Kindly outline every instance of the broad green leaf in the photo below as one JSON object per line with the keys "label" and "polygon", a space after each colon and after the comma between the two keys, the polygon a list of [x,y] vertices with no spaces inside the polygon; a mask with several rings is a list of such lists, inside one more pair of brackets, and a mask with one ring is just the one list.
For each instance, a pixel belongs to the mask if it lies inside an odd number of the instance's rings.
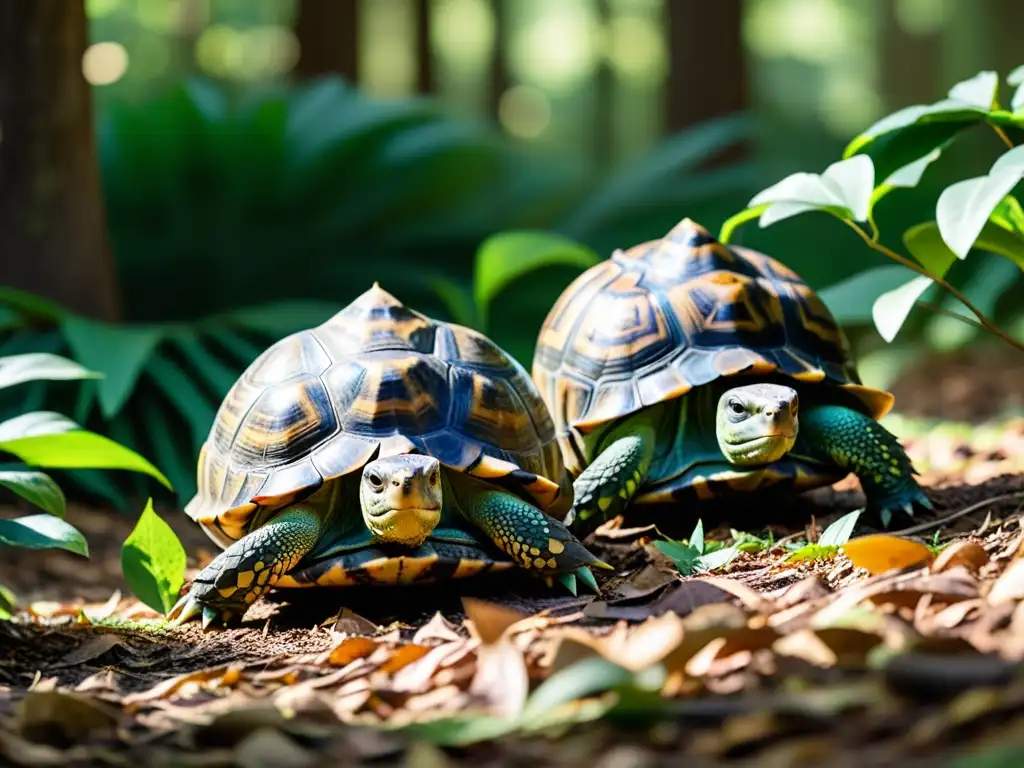
{"label": "broad green leaf", "polygon": [[151,498],[139,518],[135,527],[122,546],[122,570],[127,581],[139,599],[154,610],[166,614],[176,602],[178,593],[183,584],[186,564],[186,554],[172,528],[153,510]]}
{"label": "broad green leaf", "polygon": [[869,208],[873,210],[876,203],[897,188],[912,188],[917,186],[929,165],[941,156],[942,148],[935,148],[930,153],[895,171],[880,185],[873,190]]}
{"label": "broad green leaf", "polygon": [[444,303],[452,319],[455,323],[473,328],[476,324],[475,311],[472,295],[455,282],[442,277],[438,276],[431,279],[430,283],[434,291]]}
{"label": "broad green leaf", "polygon": [[933,283],[932,279],[926,276],[919,275],[900,287],[882,294],[875,301],[872,306],[872,317],[878,332],[886,342],[890,342],[895,338],[916,302]]}
{"label": "broad green leaf", "polygon": [[553,674],[538,687],[529,698],[521,716],[521,720],[528,721],[541,717],[547,712],[561,705],[618,687],[630,684],[634,678],[634,674],[625,668],[599,656],[593,656],[581,660]]}
{"label": "broad green leaf", "polygon": [[1007,168],[987,176],[960,181],[946,188],[940,195],[936,209],[936,218],[939,230],[944,240],[959,258],[964,259],[998,204],[1016,185],[1021,179],[1021,172],[1012,168]]}
{"label": "broad green leaf", "polygon": [[23,414],[0,423],[0,443],[16,439],[44,435],[57,434],[80,429],[79,425],[72,420],[61,414],[49,411],[37,411]]}
{"label": "broad green leaf", "polygon": [[66,506],[65,497],[59,485],[51,477],[41,472],[16,470],[2,470],[0,474],[0,485],[7,488],[36,506],[53,515],[60,517],[64,517]]}
{"label": "broad green leaf", "polygon": [[840,324],[850,324],[869,323],[873,321],[871,307],[877,297],[906,283],[915,274],[912,270],[897,264],[887,264],[861,271],[820,291],[819,296]]}
{"label": "broad green leaf", "polygon": [[15,309],[25,315],[38,318],[52,322],[58,322],[70,312],[54,302],[28,292],[8,287],[0,287],[0,304],[6,305]]}
{"label": "broad green leaf", "polygon": [[337,303],[308,300],[299,301],[281,301],[266,305],[235,310],[219,315],[214,319],[226,321],[239,327],[268,334],[276,338],[319,325],[329,319],[343,307]]}
{"label": "broad green leaf", "polygon": [[141,371],[164,335],[163,329],[148,327],[119,326],[70,315],[62,320],[62,331],[76,359],[90,368],[102,372],[103,378],[98,387],[98,398],[103,416],[109,419],[119,412],[133,390]]}
{"label": "broad green leaf", "polygon": [[903,240],[906,247],[918,262],[933,275],[939,277],[944,277],[957,258],[956,254],[949,248],[943,240],[935,222],[926,222],[909,228],[903,235]]}
{"label": "broad green leaf", "polygon": [[86,540],[78,530],[60,518],[46,513],[9,519],[0,519],[0,544],[36,549],[58,548],[88,557],[88,548]]}
{"label": "broad green leaf", "polygon": [[842,217],[862,221],[866,219],[870,209],[871,194],[874,187],[874,169],[871,159],[865,155],[857,155],[830,165],[821,175],[803,172],[793,174],[755,196],[747,206],[753,207],[768,203],[772,204],[761,216],[760,226],[765,227],[780,220],[811,210],[821,210],[831,212]]}
{"label": "broad green leaf", "polygon": [[654,541],[654,546],[661,552],[673,561],[677,568],[685,575],[693,573],[695,565],[701,554],[695,548],[690,545],[671,540]]}
{"label": "broad green leaf", "polygon": [[[1021,276],[1020,269],[1013,261],[999,258],[991,253],[980,253],[977,267],[963,284],[960,289],[982,314],[991,317],[996,310],[999,301],[1003,295],[1018,289]],[[929,342],[936,350],[951,350],[961,347],[977,336],[980,331],[972,322],[976,317],[952,295],[944,294],[941,300],[941,306],[953,315],[937,315],[929,319],[924,331]],[[988,226],[1015,241],[1018,249],[1024,249],[1024,242],[1017,241],[1014,235],[990,224]],[[984,249],[981,237],[975,247]]]}
{"label": "broad green leaf", "polygon": [[15,606],[15,596],[9,589],[0,584],[0,619],[9,619],[13,613]]}
{"label": "broad green leaf", "polygon": [[727,244],[731,239],[732,235],[737,228],[743,224],[758,218],[772,205],[769,203],[765,203],[760,205],[746,208],[728,219],[723,224],[720,230],[718,238],[723,244]]}
{"label": "broad green leaf", "polygon": [[999,75],[994,71],[982,71],[973,77],[956,84],[949,90],[948,95],[951,100],[959,101],[986,111],[991,109],[995,106],[999,81]]}
{"label": "broad green leaf", "polygon": [[1019,176],[1024,175],[1024,146],[1017,146],[1006,151],[994,162],[989,171],[989,175],[994,175],[1006,171],[1016,172]]}
{"label": "broad green leaf", "polygon": [[171,338],[171,343],[179,349],[199,378],[203,380],[218,397],[224,397],[236,382],[242,371],[228,366],[208,350],[199,333],[190,329],[174,334]]}
{"label": "broad green leaf", "polygon": [[1024,85],[1024,65],[1020,65],[1011,72],[1007,77],[1007,83],[1014,86]]}
{"label": "broad green leaf", "polygon": [[530,272],[545,267],[559,265],[576,267],[582,270],[591,267],[599,261],[598,256],[585,246],[559,235],[547,232],[522,230],[496,234],[484,241],[477,252],[474,277],[475,285],[474,295],[480,327],[486,329],[489,306],[494,299],[509,283]]}
{"label": "broad green leaf", "polygon": [[835,521],[827,527],[820,537],[817,543],[820,546],[840,546],[846,543],[850,538],[862,511],[856,510],[847,514]]}
{"label": "broad green leaf", "polygon": [[215,417],[217,407],[217,403],[211,402],[207,395],[198,389],[192,379],[186,374],[171,360],[158,355],[151,360],[146,372],[158,386],[160,390],[184,418],[190,429],[193,443],[196,449],[205,441]]}
{"label": "broad green leaf", "polygon": [[839,547],[834,545],[807,544],[798,548],[785,558],[787,562],[793,562],[817,560],[833,557],[838,551]]}
{"label": "broad green leaf", "polygon": [[699,569],[711,571],[723,567],[733,560],[741,551],[756,551],[765,547],[761,546],[755,546],[748,542],[745,550],[743,544],[738,544],[712,552],[701,555],[697,560],[696,564]]}
{"label": "broad green leaf", "polygon": [[0,450],[14,455],[27,464],[37,467],[67,469],[104,469],[125,470],[143,473],[156,479],[168,489],[173,490],[169,482],[159,470],[137,453],[103,436],[84,430],[75,430],[52,434],[34,435],[0,441]]}
{"label": "broad green leaf", "polygon": [[1008,195],[998,204],[991,217],[991,222],[1002,228],[1012,232],[1024,241],[1024,208],[1014,196]]}
{"label": "broad green leaf", "polygon": [[92,371],[73,361],[50,353],[28,353],[0,358],[0,389],[30,381],[47,380],[77,380],[102,378],[102,373]]}
{"label": "broad green leaf", "polygon": [[700,554],[704,553],[705,546],[704,539],[704,535],[702,519],[699,519],[692,533],[688,543],[694,549]]}

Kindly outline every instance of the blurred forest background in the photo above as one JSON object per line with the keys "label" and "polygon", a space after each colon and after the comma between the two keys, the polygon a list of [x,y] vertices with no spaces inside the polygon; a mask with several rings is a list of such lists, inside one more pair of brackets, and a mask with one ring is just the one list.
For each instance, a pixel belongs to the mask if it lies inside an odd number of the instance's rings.
{"label": "blurred forest background", "polygon": [[[1024,6],[1019,0],[254,0],[86,0],[82,51],[71,32],[60,43],[90,84],[105,232],[94,244],[73,227],[49,235],[57,260],[38,258],[7,235],[0,285],[5,285],[2,354],[31,351],[63,352],[107,375],[100,383],[37,386],[11,408],[59,407],[152,458],[174,482],[180,499],[192,492],[195,456],[222,397],[244,366],[277,337],[324,320],[376,280],[418,310],[441,317],[472,318],[475,255],[489,234],[514,229],[545,229],[584,244],[600,256],[661,235],[686,215],[714,231],[761,189],[793,171],[819,171],[838,157],[851,137],[898,107],[940,99],[950,85],[985,68],[1005,72],[1020,64]],[[735,240],[780,257],[819,290],[884,261],[828,216],[806,215],[763,230],[748,225]],[[865,359],[865,377],[886,385],[901,362],[978,341],[976,329],[937,314],[917,316],[888,348],[871,328],[869,299],[839,311]],[[485,330],[529,367],[536,332],[553,300],[583,266],[562,263],[525,272],[494,297]],[[879,210],[883,233],[929,217],[940,189],[969,169],[986,167],[999,140],[986,132],[963,142],[900,203]],[[950,278],[1018,335],[1024,333],[1019,290],[991,289],[1018,280],[1010,262],[984,255],[954,266]],[[120,491],[104,475],[81,471],[76,477],[86,490],[118,503]],[[5,125],[0,153],[23,153]],[[82,208],[88,208],[89,174],[82,172]]]}

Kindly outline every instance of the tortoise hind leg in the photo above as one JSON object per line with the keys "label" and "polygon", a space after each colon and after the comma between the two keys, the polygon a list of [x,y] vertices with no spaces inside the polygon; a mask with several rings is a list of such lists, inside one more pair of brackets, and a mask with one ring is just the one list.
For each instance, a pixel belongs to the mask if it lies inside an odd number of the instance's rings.
{"label": "tortoise hind leg", "polygon": [[199,617],[204,629],[216,619],[227,621],[233,616],[243,614],[249,606],[262,596],[315,546],[320,535],[321,517],[314,509],[303,507],[292,507],[277,515],[274,519],[238,540],[212,560],[196,577],[189,591],[168,613],[170,626],[177,626]]}
{"label": "tortoise hind leg", "polygon": [[836,405],[816,405],[801,411],[799,418],[800,440],[819,457],[855,474],[860,481],[867,499],[867,510],[879,516],[884,527],[888,527],[894,512],[902,512],[912,516],[916,508],[930,509],[932,504],[913,476],[917,473],[898,440],[875,420],[850,408]]}
{"label": "tortoise hind leg", "polygon": [[620,422],[603,441],[604,445],[594,460],[574,481],[574,504],[575,518],[569,522],[575,533],[583,539],[603,522],[616,516],[623,511],[645,479],[654,457],[656,440],[655,417],[648,409]]}

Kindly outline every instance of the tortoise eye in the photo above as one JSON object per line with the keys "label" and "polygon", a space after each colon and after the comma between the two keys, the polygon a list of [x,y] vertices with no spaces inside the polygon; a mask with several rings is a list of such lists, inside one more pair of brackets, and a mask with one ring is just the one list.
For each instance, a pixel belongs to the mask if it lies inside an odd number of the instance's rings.
{"label": "tortoise eye", "polygon": [[745,413],[745,409],[741,402],[737,400],[732,400],[728,402],[728,406],[732,413],[738,415]]}
{"label": "tortoise eye", "polygon": [[366,476],[372,488],[379,489],[383,487],[383,481],[380,475],[375,472],[369,472]]}
{"label": "tortoise eye", "polygon": [[430,475],[429,482],[431,486],[436,486],[438,482],[438,474],[435,472]]}

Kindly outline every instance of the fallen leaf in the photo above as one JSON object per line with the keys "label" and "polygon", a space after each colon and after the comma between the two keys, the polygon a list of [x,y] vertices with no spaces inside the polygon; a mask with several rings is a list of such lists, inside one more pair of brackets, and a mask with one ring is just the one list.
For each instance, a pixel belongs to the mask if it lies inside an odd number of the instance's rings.
{"label": "fallen leaf", "polygon": [[873,534],[852,539],[841,546],[841,551],[859,568],[863,568],[873,575],[884,573],[893,570],[901,570],[930,562],[933,556],[930,550],[924,545],[909,539],[883,534]]}
{"label": "fallen leaf", "polygon": [[336,666],[346,666],[356,660],[370,655],[378,647],[378,643],[373,639],[363,636],[346,636],[335,646],[317,659],[317,663],[322,664],[326,663]]}
{"label": "fallen leaf", "polygon": [[62,668],[77,665],[94,659],[121,645],[123,641],[122,636],[111,632],[91,636],[71,651],[58,663],[51,665],[50,669]]}
{"label": "fallen leaf", "polygon": [[92,698],[78,694],[59,691],[31,691],[21,700],[18,710],[18,732],[28,740],[45,743],[54,746],[78,743],[88,738],[94,738],[101,734],[114,734],[118,721],[118,712]]}
{"label": "fallen leaf", "polygon": [[469,688],[470,694],[484,702],[486,707],[495,714],[507,718],[517,718],[522,712],[527,700],[529,689],[529,676],[524,656],[518,648],[509,642],[502,641],[481,645],[477,650],[477,668]]}
{"label": "fallen leaf", "polygon": [[1024,600],[1024,559],[1016,559],[1010,563],[1006,569],[992,585],[987,595],[987,601],[993,605],[1001,603]]}
{"label": "fallen leaf", "polygon": [[438,610],[427,624],[418,629],[412,638],[412,642],[423,645],[452,642],[462,639],[454,625],[447,621]]}
{"label": "fallen leaf", "polygon": [[753,611],[766,611],[771,610],[771,602],[755,590],[748,586],[734,579],[722,577],[705,576],[693,579],[719,589],[739,599],[744,606]]}
{"label": "fallen leaf", "polygon": [[122,597],[120,590],[115,590],[111,595],[106,602],[98,606],[83,606],[82,612],[90,621],[94,622],[109,618],[114,613],[121,601]]}
{"label": "fallen leaf", "polygon": [[473,631],[483,643],[489,645],[497,643],[508,629],[523,619],[528,617],[507,607],[493,603],[472,598],[464,597],[462,602]]}
{"label": "fallen leaf", "polygon": [[976,575],[989,561],[988,555],[983,547],[975,541],[966,540],[953,543],[942,550],[932,564],[932,572],[940,572],[956,567],[963,567]]}
{"label": "fallen leaf", "polygon": [[199,670],[183,674],[167,679],[147,690],[125,696],[122,702],[125,707],[130,710],[138,705],[166,698],[184,686],[191,683],[203,683],[221,679],[229,670],[229,665],[223,665]]}
{"label": "fallen leaf", "polygon": [[858,668],[863,666],[869,652],[883,642],[883,638],[876,634],[849,628],[833,627],[814,630],[805,629],[780,638],[773,643],[773,650],[778,654],[800,658],[812,664],[826,668],[837,666]]}
{"label": "fallen leaf", "polygon": [[274,728],[264,727],[253,732],[235,747],[234,759],[239,768],[304,768],[318,762],[317,756],[304,748],[293,739]]}
{"label": "fallen leaf", "polygon": [[459,655],[468,642],[460,638],[458,642],[449,643],[433,647],[421,657],[409,663],[395,673],[390,686],[390,690],[403,693],[424,693],[428,691],[430,682],[440,667]]}
{"label": "fallen leaf", "polygon": [[375,635],[380,629],[379,625],[362,616],[355,613],[347,608],[343,608],[335,620],[333,627],[333,631],[350,635]]}
{"label": "fallen leaf", "polygon": [[429,647],[415,644],[406,644],[397,648],[390,656],[387,661],[380,666],[380,671],[388,675],[392,675],[403,668],[426,655],[431,650]]}
{"label": "fallen leaf", "polygon": [[669,612],[685,616],[705,605],[723,603],[731,597],[729,592],[704,580],[695,578],[676,582],[665,588],[657,599],[650,603],[639,603],[629,599],[622,601],[593,601],[584,608],[584,615],[591,618],[620,619],[638,621]]}

